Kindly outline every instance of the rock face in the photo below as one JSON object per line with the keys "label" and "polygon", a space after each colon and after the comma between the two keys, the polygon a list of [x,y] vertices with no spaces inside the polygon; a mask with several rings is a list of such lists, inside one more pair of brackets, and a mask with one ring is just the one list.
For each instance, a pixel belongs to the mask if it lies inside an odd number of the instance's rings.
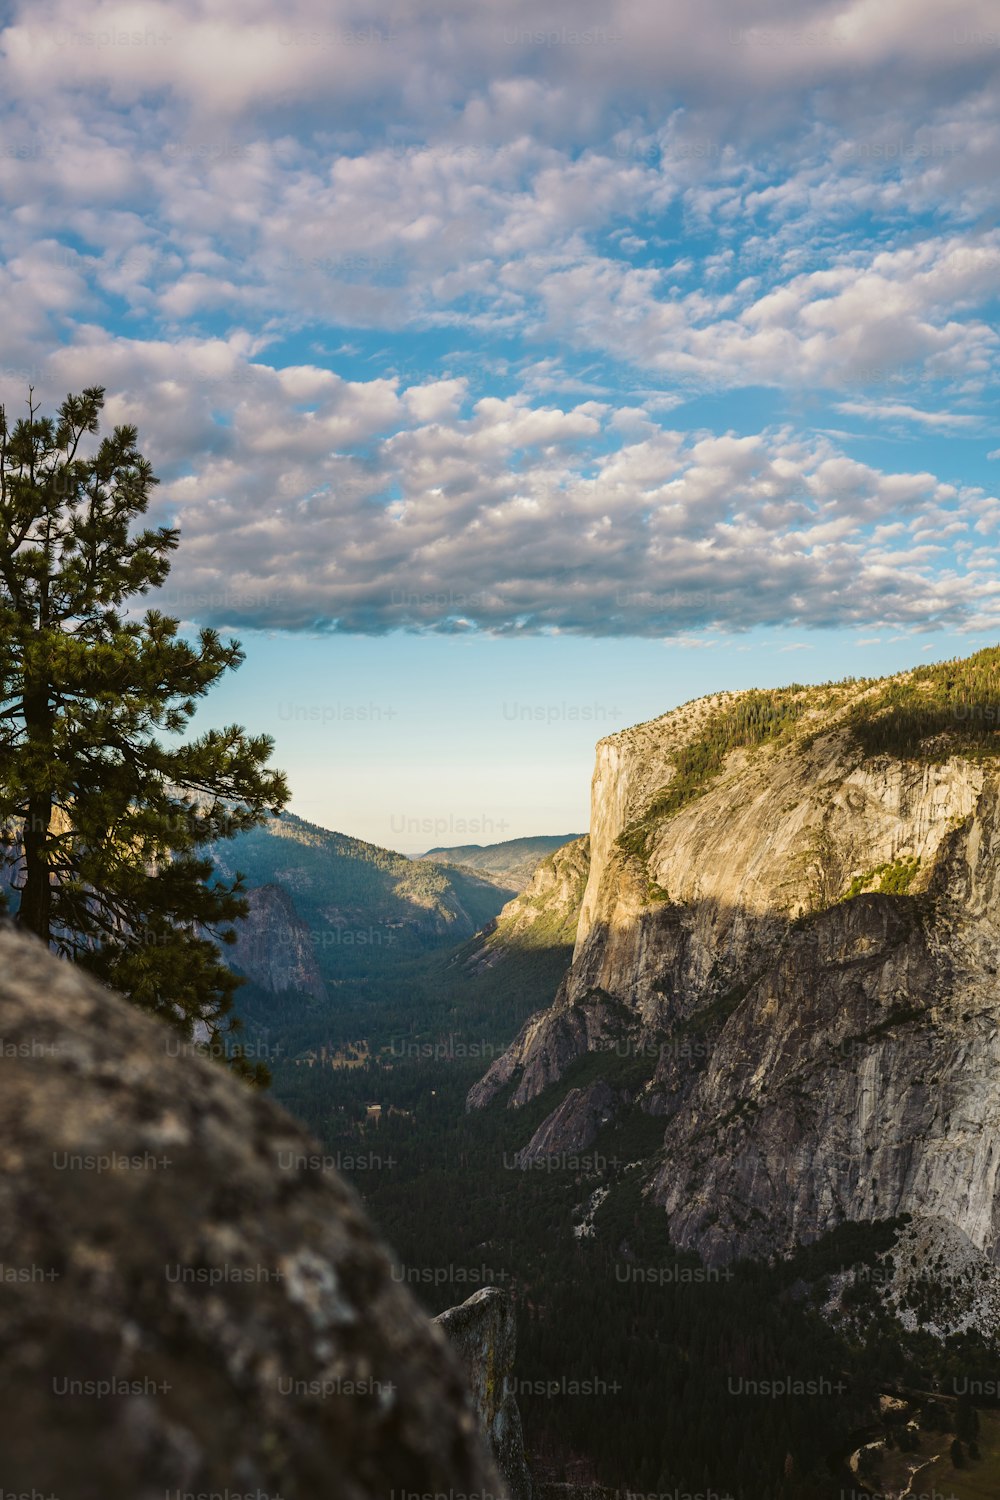
{"label": "rock face", "polygon": [[510,1102],[515,1109],[535,1097],[547,1086],[559,1080],[571,1062],[586,1052],[611,1049],[627,1031],[632,1019],[613,998],[601,992],[587,992],[583,1003],[574,1003],[568,999],[568,979],[563,981],[552,1008],[529,1019],[513,1043],[494,1063],[486,1075],[469,1091],[467,1108],[481,1108],[487,1105],[513,1080],[517,1080]]}
{"label": "rock face", "polygon": [[496,1462],[509,1493],[509,1500],[532,1500],[532,1484],[525,1459],[520,1416],[514,1392],[514,1369],[516,1349],[516,1326],[514,1308],[509,1295],[497,1287],[486,1287],[458,1306],[448,1310],[435,1320],[457,1350],[470,1385],[483,1428],[488,1436]]}
{"label": "rock face", "polygon": [[290,1500],[381,1500],[394,1489],[498,1496],[501,1492],[457,1359],[394,1276],[355,1195],[325,1164],[315,1144],[285,1114],[200,1057],[177,1047],[174,1034],[27,939],[3,929],[0,936],[0,1440],[5,1490],[85,1500],[160,1500],[171,1492],[247,1492]]}
{"label": "rock face", "polygon": [[575,1157],[594,1142],[602,1126],[614,1117],[616,1096],[605,1080],[599,1079],[585,1088],[571,1088],[555,1111],[545,1120],[519,1155],[521,1166],[529,1166],[541,1159],[564,1153]]}
{"label": "rock face", "polygon": [[299,915],[289,894],[274,883],[248,891],[249,912],[246,920],[236,924],[237,941],[225,951],[233,966],[269,993],[277,995],[292,991],[306,994],[319,1001],[326,1001],[328,996],[319,968],[309,928]]}
{"label": "rock face", "polygon": [[537,865],[525,889],[504,906],[498,916],[484,931],[485,941],[466,961],[466,967],[473,972],[480,972],[501,962],[514,950],[569,947],[575,942],[580,908],[589,873],[590,839],[585,836],[560,847]]}
{"label": "rock face", "polygon": [[886,701],[886,684],[858,683],[807,693],[793,734],[728,752],[717,772],[671,806],[665,800],[681,754],[745,694],[708,698],[599,743],[593,784],[590,869],[572,964],[550,1009],[532,1018],[469,1096],[469,1107],[483,1107],[507,1087],[515,1109],[551,1086],[554,1108],[543,1128],[547,1150],[571,1149],[558,1086],[581,1054],[603,1050],[649,1064],[639,1095],[643,1109],[664,1117],[664,1155],[649,1171],[649,1192],[668,1214],[673,1241],[716,1261],[789,1249],[848,1220],[920,1215],[947,1219],[993,1260],[1000,1260],[1000,995],[1000,773],[997,758],[970,758],[949,740],[906,757],[866,751],[851,725]]}

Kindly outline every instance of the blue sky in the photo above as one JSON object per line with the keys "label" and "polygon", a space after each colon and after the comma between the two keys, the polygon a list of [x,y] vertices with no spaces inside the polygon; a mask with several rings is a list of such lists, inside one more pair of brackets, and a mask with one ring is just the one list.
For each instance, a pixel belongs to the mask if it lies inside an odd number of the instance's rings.
{"label": "blue sky", "polygon": [[1000,25],[988,0],[946,11],[923,0],[526,4],[398,3],[366,13],[313,0],[105,5],[9,5],[0,35],[0,397],[15,414],[31,379],[47,404],[86,384],[106,385],[108,421],[133,421],[161,479],[155,516],[180,523],[183,541],[162,603],[186,621],[236,630],[248,661],[207,703],[201,722],[236,720],[273,734],[302,816],[403,849],[584,828],[594,740],[706,690],[888,671],[996,641],[1000,614],[997,377],[1000,276]]}

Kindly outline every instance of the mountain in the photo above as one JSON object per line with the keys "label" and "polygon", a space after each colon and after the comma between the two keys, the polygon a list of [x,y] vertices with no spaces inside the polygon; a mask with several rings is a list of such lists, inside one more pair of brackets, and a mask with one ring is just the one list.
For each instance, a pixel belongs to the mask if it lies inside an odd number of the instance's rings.
{"label": "mountain", "polygon": [[[672,1244],[714,1264],[793,1251],[851,1221],[944,1220],[985,1263],[1000,1260],[1000,997],[1000,648],[883,679],[711,695],[600,741],[593,780],[589,870],[572,961],[552,1004],[532,1018],[469,1094],[470,1110],[505,1101],[525,1168],[546,1155],[625,1140],[648,1197],[663,1212]],[[515,1122],[521,1109],[533,1118],[529,1139]]]}
{"label": "mountain", "polygon": [[[336,980],[336,1006],[285,1005],[277,986],[244,1011],[256,1037],[263,1029],[286,1058],[314,1057],[339,1074],[335,1080],[296,1066],[275,1072],[275,1092],[293,1111],[321,1132],[328,1121],[331,1091],[349,1113],[348,1093],[357,1105],[389,1095],[387,1067],[403,1091],[395,1102],[408,1110],[413,1102],[402,1083],[403,1063],[418,1063],[420,1074],[429,1075],[431,1061],[445,1064],[457,1125],[461,1125],[465,1093],[486,1060],[500,1056],[524,1019],[550,998],[571,957],[579,909],[587,879],[589,841],[585,838],[562,847],[542,861],[527,889],[504,905],[500,913],[458,946],[440,946],[394,961],[374,959],[370,972]],[[350,1062],[351,1080],[344,1077],[344,1062]]]}
{"label": "mountain", "polygon": [[215,845],[211,852],[216,869],[225,879],[242,870],[251,891],[251,912],[246,922],[238,926],[238,945],[229,951],[234,965],[272,994],[294,989],[319,999],[325,986],[394,966],[421,953],[463,942],[495,917],[513,890],[471,871],[408,857],[322,828],[287,813],[233,839]]}
{"label": "mountain", "polygon": [[[518,1403],[536,1494],[566,1500],[576,1493],[725,1493],[739,1500],[843,1500],[845,1493],[899,1494],[931,1464],[941,1494],[987,1493],[1000,1461],[1000,1416],[974,1393],[995,1393],[1000,1267],[992,1225],[998,1106],[995,893],[1000,652],[884,680],[712,696],[600,743],[590,836],[555,851],[489,924],[455,948],[432,950],[367,987],[286,1029],[273,1088],[346,1168],[434,1314],[467,1296],[468,1271],[511,1290],[520,1311]],[[536,1397],[596,1371],[608,1395],[593,1402]]]}
{"label": "mountain", "polygon": [[490,845],[472,845],[430,849],[421,858],[450,866],[460,866],[496,880],[501,885],[520,891],[527,886],[540,861],[566,844],[581,839],[579,833],[520,838]]}
{"label": "mountain", "polygon": [[575,942],[579,915],[590,869],[590,841],[587,835],[558,847],[538,864],[524,890],[505,905],[497,918],[482,931],[481,940],[464,959],[466,970],[479,974],[514,956],[522,956],[526,951],[571,948]]}

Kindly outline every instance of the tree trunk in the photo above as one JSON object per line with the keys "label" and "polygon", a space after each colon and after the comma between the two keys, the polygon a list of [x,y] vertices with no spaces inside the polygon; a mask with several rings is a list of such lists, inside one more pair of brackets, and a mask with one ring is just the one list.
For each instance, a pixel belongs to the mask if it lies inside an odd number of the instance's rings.
{"label": "tree trunk", "polygon": [[[33,789],[29,799],[23,834],[25,877],[17,918],[17,925],[35,934],[46,944],[50,942],[52,898],[48,839],[53,806],[52,786]],[[42,764],[48,764],[53,722],[46,688],[25,695],[24,711],[28,742]]]}
{"label": "tree trunk", "polygon": [[24,854],[26,871],[17,918],[18,925],[34,933],[45,942],[49,943],[51,920],[51,890],[47,840],[52,809],[52,797],[44,793],[30,798],[24,831]]}

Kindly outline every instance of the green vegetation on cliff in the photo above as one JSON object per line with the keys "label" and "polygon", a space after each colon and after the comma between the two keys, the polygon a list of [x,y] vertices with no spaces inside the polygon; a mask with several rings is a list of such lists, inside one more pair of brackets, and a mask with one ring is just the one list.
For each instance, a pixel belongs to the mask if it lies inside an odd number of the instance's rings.
{"label": "green vegetation on cliff", "polygon": [[904,856],[855,877],[851,883],[842,899],[849,900],[871,888],[883,894],[905,894],[918,871],[921,861],[919,856]]}
{"label": "green vegetation on cliff", "polygon": [[753,691],[743,694],[717,711],[698,735],[673,754],[675,769],[673,779],[656,794],[639,819],[623,831],[617,842],[626,853],[645,856],[650,837],[656,826],[702,794],[721,770],[727,755],[734,749],[754,747],[769,742],[782,742],[790,737],[806,705],[808,691],[797,684],[784,689]]}
{"label": "green vegetation on cliff", "polygon": [[[617,839],[623,853],[645,858],[655,828],[707,791],[720,772],[730,751],[796,742],[805,751],[827,730],[842,726],[866,757],[887,754],[903,759],[938,761],[955,754],[974,759],[1000,754],[1000,647],[989,647],[969,657],[919,667],[910,672],[885,679],[850,678],[810,687],[795,683],[785,688],[743,692],[711,713],[690,740],[671,754],[675,773]],[[858,696],[852,706],[848,701],[852,691]]]}
{"label": "green vegetation on cliff", "polygon": [[991,646],[967,658],[920,666],[903,677],[887,679],[875,696],[866,698],[851,715],[851,727],[854,738],[867,755],[890,754],[905,759],[944,759],[953,753],[975,758],[1000,753],[1000,648]]}

